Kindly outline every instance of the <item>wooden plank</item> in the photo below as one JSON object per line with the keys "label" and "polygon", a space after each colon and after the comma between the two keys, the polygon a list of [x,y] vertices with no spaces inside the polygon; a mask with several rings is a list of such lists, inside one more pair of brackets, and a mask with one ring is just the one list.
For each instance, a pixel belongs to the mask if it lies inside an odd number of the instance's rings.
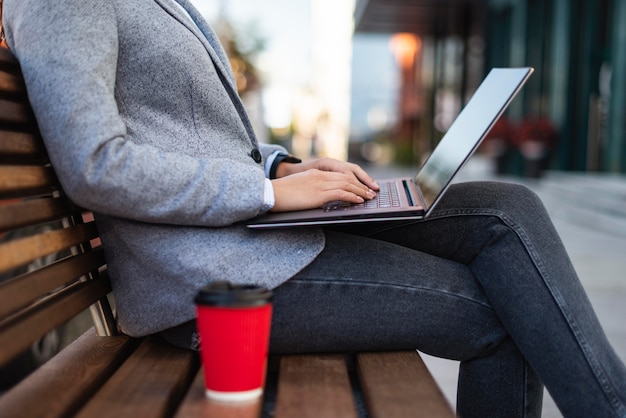
{"label": "wooden plank", "polygon": [[104,382],[136,347],[139,341],[126,336],[106,337],[98,337],[92,328],[63,350],[56,356],[15,387],[0,397],[0,411],[3,418],[39,417],[44,418],[57,418],[71,416]]}
{"label": "wooden plank", "polygon": [[69,200],[62,198],[57,198],[48,197],[44,198],[18,201],[8,204],[0,205],[0,232],[23,227],[34,225],[59,219],[70,215],[73,208]]}
{"label": "wooden plank", "polygon": [[73,246],[87,242],[99,236],[95,223],[88,224],[81,224],[68,228],[50,231],[45,233],[0,244],[0,273],[11,270],[48,255],[60,252]]}
{"label": "wooden plank", "polygon": [[82,282],[68,287],[47,298],[40,303],[34,305],[16,316],[4,319],[0,323],[0,365],[5,364],[18,354],[22,352],[41,337],[51,330],[63,324],[87,308],[101,298],[111,292],[110,283],[102,278],[98,278],[87,282]]}
{"label": "wooden plank", "polygon": [[13,279],[0,283],[0,318],[3,318],[29,305],[55,290],[67,285],[92,271],[96,271],[105,264],[103,249],[81,254],[61,260],[53,264],[31,272]]}
{"label": "wooden plank", "polygon": [[205,396],[205,390],[203,372],[202,367],[198,372],[182,403],[174,418],[259,418],[261,414],[262,404],[262,397],[250,402],[232,403],[217,402],[209,399]]}
{"label": "wooden plank", "polygon": [[1,130],[0,133],[0,154],[7,154],[11,155],[24,154],[28,155],[35,153],[46,152],[41,138],[37,133]]}
{"label": "wooden plank", "polygon": [[289,355],[282,357],[280,367],[276,403],[275,418],[357,418],[357,413],[344,355]]}
{"label": "wooden plank", "polygon": [[22,102],[18,102],[11,100],[0,99],[0,122],[14,126],[34,124],[36,125],[36,121],[32,113],[30,106],[27,101]]}
{"label": "wooden plank", "polygon": [[189,386],[199,367],[199,362],[197,353],[172,346],[157,337],[148,337],[142,343],[139,348],[135,351],[92,399],[76,414],[76,418],[113,417],[138,417],[145,418],[170,416],[183,397],[185,391]]}
{"label": "wooden plank", "polygon": [[4,97],[11,96],[22,96],[26,99],[26,90],[23,78],[20,73],[13,73],[2,71],[0,74],[0,92]]}
{"label": "wooden plank", "polygon": [[357,356],[357,366],[368,412],[372,418],[403,418],[408,416],[415,417],[434,418],[445,417],[454,418],[455,414],[417,352],[413,351],[398,352],[360,353]]}
{"label": "wooden plank", "polygon": [[22,165],[30,163],[33,164],[42,164],[47,163],[49,159],[42,140],[40,136],[34,132],[27,132],[7,130],[0,129],[0,164],[6,165],[17,164]]}
{"label": "wooden plank", "polygon": [[53,190],[58,187],[58,182],[54,173],[50,167],[34,166],[0,166],[0,196],[8,196],[13,197],[28,196],[32,194],[30,191]]}
{"label": "wooden plank", "polygon": [[14,73],[19,73],[20,69],[19,64],[13,53],[8,49],[4,48],[0,48],[0,70],[9,72]]}

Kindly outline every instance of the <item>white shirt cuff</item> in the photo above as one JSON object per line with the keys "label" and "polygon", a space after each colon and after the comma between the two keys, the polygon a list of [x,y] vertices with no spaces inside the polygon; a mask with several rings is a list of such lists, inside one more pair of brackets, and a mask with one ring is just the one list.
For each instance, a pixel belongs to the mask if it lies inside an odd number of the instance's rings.
{"label": "white shirt cuff", "polygon": [[270,171],[275,159],[279,154],[283,154],[284,153],[279,150],[277,150],[270,154],[265,162],[265,163],[264,167],[265,175],[268,179],[270,176]]}
{"label": "white shirt cuff", "polygon": [[272,183],[270,179],[266,177],[264,187],[264,200],[262,210],[266,212],[273,208],[275,204],[274,192]]}

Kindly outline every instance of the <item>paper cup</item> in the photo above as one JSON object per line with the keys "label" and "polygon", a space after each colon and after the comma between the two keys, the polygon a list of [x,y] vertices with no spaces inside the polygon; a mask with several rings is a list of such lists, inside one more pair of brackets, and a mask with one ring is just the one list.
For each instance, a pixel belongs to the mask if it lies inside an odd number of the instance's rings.
{"label": "paper cup", "polygon": [[234,285],[227,282],[216,282],[199,290],[195,300],[197,311],[197,326],[200,338],[200,353],[204,370],[206,394],[211,399],[230,402],[246,401],[256,399],[262,394],[266,371],[272,310],[272,294],[270,290],[252,285]]}

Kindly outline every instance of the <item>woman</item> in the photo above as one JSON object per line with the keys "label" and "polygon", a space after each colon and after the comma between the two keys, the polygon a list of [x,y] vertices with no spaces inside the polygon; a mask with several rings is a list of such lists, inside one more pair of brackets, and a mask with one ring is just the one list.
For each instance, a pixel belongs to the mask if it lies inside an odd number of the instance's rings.
{"label": "woman", "polygon": [[411,349],[461,361],[457,407],[463,417],[540,416],[543,382],[565,416],[626,417],[626,369],[608,343],[557,234],[538,198],[524,187],[497,183],[470,183],[453,186],[430,219],[420,222],[382,223],[336,229],[295,229],[257,232],[249,231],[239,223],[268,210],[279,211],[317,207],[330,200],[357,202],[373,198],[378,187],[358,165],[328,159],[299,163],[279,147],[258,143],[237,93],[228,61],[214,33],[187,0],[6,0],[4,22],[8,43],[22,65],[32,105],[58,176],[72,199],[95,212],[107,256],[121,328],[132,336],[160,333],[174,344],[194,348],[193,297],[198,288],[216,279],[258,283],[274,289],[272,352]]}

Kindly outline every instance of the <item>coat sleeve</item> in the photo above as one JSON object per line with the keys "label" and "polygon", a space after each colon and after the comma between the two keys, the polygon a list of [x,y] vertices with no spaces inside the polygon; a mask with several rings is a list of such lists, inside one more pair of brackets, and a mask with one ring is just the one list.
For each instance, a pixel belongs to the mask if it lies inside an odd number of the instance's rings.
{"label": "coat sleeve", "polygon": [[3,2],[8,43],[20,62],[26,80],[29,96],[48,150],[60,180],[69,196],[77,203],[88,209],[109,215],[146,222],[206,226],[222,226],[256,216],[263,208],[264,173],[261,166],[222,158],[204,158],[163,150],[147,144],[139,144],[126,139],[127,132],[115,98],[115,86],[119,39],[114,6],[109,1],[83,0],[11,0]]}

